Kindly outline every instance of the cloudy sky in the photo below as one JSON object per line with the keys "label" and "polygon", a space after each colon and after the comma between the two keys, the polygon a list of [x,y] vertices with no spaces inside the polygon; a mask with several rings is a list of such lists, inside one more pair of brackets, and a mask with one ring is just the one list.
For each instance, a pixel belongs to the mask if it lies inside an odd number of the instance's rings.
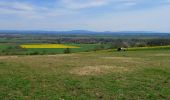
{"label": "cloudy sky", "polygon": [[166,32],[170,32],[170,0],[0,0],[0,29],[3,30],[9,29],[12,30],[83,30],[104,31],[153,31]]}

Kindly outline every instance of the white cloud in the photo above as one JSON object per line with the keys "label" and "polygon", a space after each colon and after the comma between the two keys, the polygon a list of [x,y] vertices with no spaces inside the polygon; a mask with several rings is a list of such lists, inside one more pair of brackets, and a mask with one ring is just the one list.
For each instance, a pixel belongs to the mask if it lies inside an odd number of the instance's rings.
{"label": "white cloud", "polygon": [[[107,9],[110,10],[112,9],[112,11],[117,10],[125,10],[134,6],[141,3],[142,2],[146,2],[146,0],[55,0],[57,1],[53,3],[53,7],[49,7],[37,5],[38,4],[33,4],[26,2],[18,0],[12,1],[10,1],[12,2],[3,0],[1,1],[0,2],[0,15],[11,14],[11,15],[15,15],[19,17],[25,18],[45,18],[61,16],[75,14],[79,12],[82,12],[82,9],[86,9],[90,11],[91,8],[101,7],[111,7]],[[165,0],[162,2],[169,2],[169,0]],[[59,5],[56,4],[59,3]],[[105,9],[106,11],[108,10],[106,9]]]}
{"label": "white cloud", "polygon": [[34,10],[34,8],[31,4],[16,2],[8,2],[0,1],[0,9],[4,9],[15,10],[26,11],[30,11]]}
{"label": "white cloud", "polygon": [[109,2],[112,0],[83,0],[85,1],[81,0],[62,0],[61,2],[63,3],[64,7],[71,9],[81,9],[86,8],[97,7],[109,4]]}
{"label": "white cloud", "polygon": [[34,6],[31,4],[19,2],[14,2],[4,1],[0,1],[0,15],[9,15],[21,17],[30,18],[38,18],[39,16],[36,10],[38,9],[40,8],[38,8],[35,6]]}

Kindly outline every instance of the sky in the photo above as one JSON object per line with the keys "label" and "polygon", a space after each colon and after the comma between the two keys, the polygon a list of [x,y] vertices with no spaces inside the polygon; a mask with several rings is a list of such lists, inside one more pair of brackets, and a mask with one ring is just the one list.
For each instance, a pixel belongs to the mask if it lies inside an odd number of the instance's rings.
{"label": "sky", "polygon": [[170,32],[170,0],[0,0],[0,30],[51,30],[56,31],[77,30],[81,30],[102,31],[149,31]]}

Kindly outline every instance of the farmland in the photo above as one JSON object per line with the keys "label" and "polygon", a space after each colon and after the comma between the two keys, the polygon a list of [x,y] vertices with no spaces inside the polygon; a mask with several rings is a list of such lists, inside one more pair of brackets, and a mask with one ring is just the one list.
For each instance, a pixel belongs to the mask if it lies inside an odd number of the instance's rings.
{"label": "farmland", "polygon": [[[165,35],[160,34],[140,35],[131,35],[105,34],[85,34],[87,35],[79,34],[49,34],[45,33],[37,34],[33,32],[29,33],[29,34],[17,32],[13,32],[15,33],[10,33],[6,34],[2,33],[0,35],[0,55],[46,55],[51,54],[49,55],[56,54],[63,54],[66,48],[71,46],[71,48],[70,49],[69,47],[70,53],[85,52],[102,50],[111,49],[117,49],[115,48],[124,47],[129,49],[127,50],[133,50],[131,49],[132,47],[134,51],[136,46],[137,47],[148,47],[161,46],[165,46],[170,45],[170,43],[169,34],[163,34]],[[25,45],[29,47],[27,48],[21,47]],[[146,50],[150,49],[152,48],[146,48],[148,49]],[[39,47],[39,48],[36,47],[40,46]]]}
{"label": "farmland", "polygon": [[63,54],[65,49],[68,48],[69,48],[72,53],[79,52],[81,52],[94,51],[96,47],[101,46],[98,44],[62,44],[64,45],[60,44],[37,44],[39,45],[31,44],[24,45],[22,44],[10,43],[6,44],[2,43],[4,44],[0,44],[0,55],[37,55],[54,54]]}
{"label": "farmland", "polygon": [[[169,100],[170,98],[170,45],[170,38],[165,38],[145,37],[142,39],[135,39],[128,37],[121,38],[117,37],[88,36],[73,36],[67,35],[63,36],[57,35],[37,35],[33,34],[29,35],[25,34],[13,35],[8,35],[6,36],[3,35],[0,39],[0,99],[11,100],[11,99],[18,100],[30,100],[34,99],[49,100],[100,100],[98,99],[107,100],[137,100],[135,99],[144,100]],[[117,48],[124,47],[126,51],[117,52]],[[63,52],[69,48],[69,53]]]}

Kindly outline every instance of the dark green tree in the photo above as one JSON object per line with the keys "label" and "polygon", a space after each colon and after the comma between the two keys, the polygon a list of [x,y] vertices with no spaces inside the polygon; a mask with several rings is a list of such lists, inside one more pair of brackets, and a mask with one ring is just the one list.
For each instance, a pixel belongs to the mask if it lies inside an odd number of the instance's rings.
{"label": "dark green tree", "polygon": [[66,48],[64,51],[64,54],[68,54],[72,52],[71,51],[70,48]]}

